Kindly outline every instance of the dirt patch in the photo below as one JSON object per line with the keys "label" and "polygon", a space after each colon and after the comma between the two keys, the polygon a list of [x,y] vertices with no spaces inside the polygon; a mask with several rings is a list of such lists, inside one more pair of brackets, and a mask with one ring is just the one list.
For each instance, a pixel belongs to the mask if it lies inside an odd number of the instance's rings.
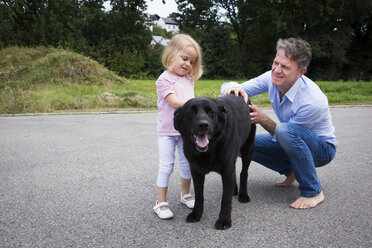
{"label": "dirt patch", "polygon": [[110,92],[105,92],[100,95],[100,97],[101,99],[109,103],[114,103],[112,102],[123,100],[123,98],[115,95],[116,94],[108,93]]}

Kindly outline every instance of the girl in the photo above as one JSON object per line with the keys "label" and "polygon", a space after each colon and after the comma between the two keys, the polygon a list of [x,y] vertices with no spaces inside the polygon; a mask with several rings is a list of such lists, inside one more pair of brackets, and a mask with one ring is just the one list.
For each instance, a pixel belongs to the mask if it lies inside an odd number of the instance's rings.
{"label": "girl", "polygon": [[175,130],[173,124],[173,116],[176,108],[181,107],[188,100],[194,97],[194,81],[200,78],[203,72],[202,67],[201,49],[197,42],[187,34],[179,34],[174,36],[168,45],[164,50],[162,57],[163,66],[167,69],[160,76],[156,82],[158,101],[157,99],[158,111],[157,129],[158,139],[159,163],[159,169],[157,179],[157,187],[158,199],[153,209],[160,219],[169,219],[174,216],[166,199],[169,177],[173,171],[175,158],[175,152],[176,146],[178,151],[179,163],[181,178],[181,202],[189,208],[193,208],[195,200],[190,194],[191,174],[189,164],[183,153],[183,146],[182,139],[178,131]]}

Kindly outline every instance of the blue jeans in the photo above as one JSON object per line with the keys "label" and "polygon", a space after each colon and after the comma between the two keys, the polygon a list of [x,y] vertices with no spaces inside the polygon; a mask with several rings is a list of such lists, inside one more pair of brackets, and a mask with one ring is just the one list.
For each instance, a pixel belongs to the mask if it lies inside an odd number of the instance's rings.
{"label": "blue jeans", "polygon": [[309,130],[296,124],[284,123],[278,123],[275,130],[276,142],[270,134],[256,134],[255,141],[255,148],[252,160],[282,174],[288,176],[293,169],[302,196],[307,197],[312,197],[318,195],[322,189],[316,171],[316,167],[320,167],[326,165],[334,158],[336,151],[336,147],[332,144],[325,142]]}

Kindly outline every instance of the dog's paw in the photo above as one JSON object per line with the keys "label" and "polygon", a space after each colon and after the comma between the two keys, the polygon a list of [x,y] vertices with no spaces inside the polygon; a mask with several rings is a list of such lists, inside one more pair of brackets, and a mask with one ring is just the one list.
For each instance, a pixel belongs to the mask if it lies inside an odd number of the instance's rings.
{"label": "dog's paw", "polygon": [[189,223],[194,223],[200,221],[201,217],[201,214],[195,213],[196,212],[192,212],[187,216],[186,221]]}
{"label": "dog's paw", "polygon": [[232,220],[217,220],[215,224],[215,228],[218,230],[224,230],[228,229],[232,226],[231,221]]}
{"label": "dog's paw", "polygon": [[238,198],[239,202],[243,203],[247,203],[250,202],[250,199],[248,195],[246,194],[239,194]]}

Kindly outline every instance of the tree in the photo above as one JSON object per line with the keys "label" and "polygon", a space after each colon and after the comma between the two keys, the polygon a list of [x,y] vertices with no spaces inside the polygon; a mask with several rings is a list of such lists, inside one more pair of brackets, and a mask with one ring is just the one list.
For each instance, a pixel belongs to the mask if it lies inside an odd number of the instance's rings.
{"label": "tree", "polygon": [[153,28],[152,34],[155,35],[161,36],[164,37],[168,34],[167,33],[166,29],[164,29],[159,26],[156,26],[156,24]]}
{"label": "tree", "polygon": [[178,10],[182,13],[178,15],[176,19],[180,23],[181,29],[187,32],[191,32],[193,28],[199,29],[203,29],[205,30],[218,24],[218,9],[214,4],[214,0],[189,0],[191,1],[183,0],[175,0],[178,6]]}
{"label": "tree", "polygon": [[[141,73],[143,69],[146,51],[149,47],[151,39],[151,32],[145,27],[142,15],[143,11],[147,8],[144,0],[112,0],[111,3],[112,8],[104,20],[104,26],[105,40],[100,44],[99,51],[100,49],[99,57],[104,57],[105,65],[117,71],[120,75],[131,76]],[[123,67],[124,63],[127,67]]]}
{"label": "tree", "polygon": [[87,41],[87,46],[97,46],[99,43],[108,38],[104,36],[105,32],[105,27],[103,24],[105,21],[105,14],[103,10],[104,8],[104,0],[82,0],[78,2],[80,2],[81,20],[81,28],[82,36],[84,36]]}
{"label": "tree", "polygon": [[231,71],[235,71],[236,68],[231,66],[238,63],[232,63],[232,56],[238,54],[233,52],[235,50],[231,40],[231,30],[224,23],[220,21],[220,16],[218,12],[218,6],[216,6],[214,1],[209,0],[195,1],[177,0],[178,8],[181,12],[181,14],[174,15],[179,23],[181,31],[189,34],[198,41],[202,49],[204,69],[204,77],[211,78],[219,78],[229,76],[238,76]]}
{"label": "tree", "polygon": [[[277,38],[300,37],[308,41],[313,49],[313,59],[307,74],[315,80],[336,80],[343,79],[372,80],[372,2],[363,0],[348,1],[343,0],[176,0],[179,12],[169,15],[179,23],[181,31],[190,34],[199,42],[202,47],[205,73],[203,77],[214,78],[232,77],[237,78],[251,78],[269,69],[274,55]],[[0,2],[0,46],[4,47],[9,45],[34,46],[41,45],[68,48],[93,58],[120,74],[125,76],[146,75],[156,76],[163,69],[160,62],[161,47],[150,52],[151,33],[145,26],[142,16],[147,7],[145,0],[111,0],[111,11],[104,12],[104,0],[7,0]]]}
{"label": "tree", "polygon": [[40,39],[40,35],[35,28],[34,24],[39,21],[40,13],[43,8],[44,2],[43,0],[36,0],[31,3],[25,0],[11,0],[7,1],[1,1],[0,4],[1,15],[0,38],[2,45],[35,45],[35,42]]}
{"label": "tree", "polygon": [[[308,74],[315,79],[338,79],[345,78],[343,71],[346,65],[350,70],[356,70],[354,65],[358,59],[352,61],[348,57],[357,58],[351,54],[372,54],[371,49],[367,44],[372,42],[369,34],[371,27],[367,18],[371,16],[371,1],[358,0],[353,2],[344,0],[283,0],[279,1],[267,0],[216,0],[217,4],[226,10],[226,17],[233,28],[242,53],[250,59],[246,61],[246,75],[257,74],[269,67],[275,52],[275,44],[278,38],[295,37],[300,37],[306,40],[313,46],[313,59],[309,69]],[[357,44],[363,44],[363,48],[357,48]],[[353,49],[348,48],[354,44]],[[365,49],[371,52],[366,53]],[[370,57],[365,59],[369,61]],[[371,63],[362,63],[366,65]]]}
{"label": "tree", "polygon": [[343,73],[343,79],[347,80],[348,79],[372,81],[372,1],[365,1],[359,0],[349,4],[348,9],[350,24],[352,30],[351,35],[351,41],[346,51],[346,62],[344,67],[342,71]]}

